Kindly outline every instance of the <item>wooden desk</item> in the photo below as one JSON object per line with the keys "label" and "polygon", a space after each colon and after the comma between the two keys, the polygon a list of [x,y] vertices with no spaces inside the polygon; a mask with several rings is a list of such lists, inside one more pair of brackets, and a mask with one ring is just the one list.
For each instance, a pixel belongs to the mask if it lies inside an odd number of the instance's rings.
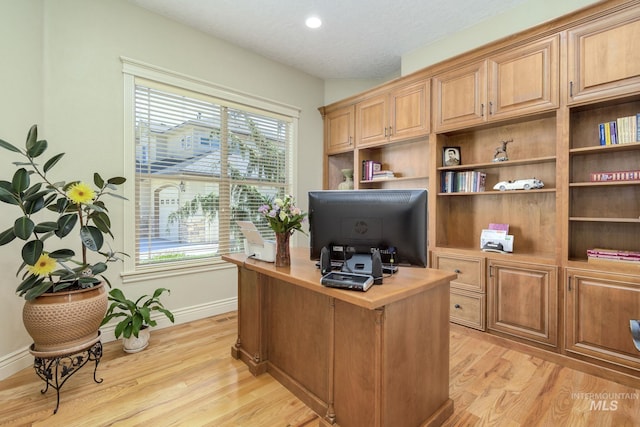
{"label": "wooden desk", "polygon": [[232,356],[245,362],[255,376],[267,371],[322,417],[325,425],[380,427],[439,425],[453,413],[453,402],[449,397],[449,283],[456,275],[439,270],[405,267],[364,293],[323,287],[320,283],[320,272],[309,258],[308,249],[292,247],[292,262],[290,268],[275,268],[274,264],[248,259],[243,255],[222,256],[224,260],[238,264],[238,340],[231,350]]}

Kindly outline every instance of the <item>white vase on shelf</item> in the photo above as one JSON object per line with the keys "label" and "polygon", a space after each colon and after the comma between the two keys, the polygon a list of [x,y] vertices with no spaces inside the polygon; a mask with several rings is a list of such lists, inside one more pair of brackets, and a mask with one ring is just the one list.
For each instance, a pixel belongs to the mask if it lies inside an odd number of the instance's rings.
{"label": "white vase on shelf", "polygon": [[338,187],[339,190],[350,190],[354,188],[353,175],[353,169],[342,169],[341,171],[344,177],[344,181],[339,184]]}

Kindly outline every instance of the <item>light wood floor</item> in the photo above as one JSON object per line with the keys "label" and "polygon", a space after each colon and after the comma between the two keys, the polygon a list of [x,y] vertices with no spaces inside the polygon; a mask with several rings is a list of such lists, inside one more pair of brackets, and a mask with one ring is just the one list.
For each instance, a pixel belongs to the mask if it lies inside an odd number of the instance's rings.
{"label": "light wood floor", "polygon": [[[105,380],[100,384],[93,383],[93,366],[87,365],[69,379],[62,389],[60,409],[56,415],[52,414],[55,404],[55,389],[41,395],[43,383],[30,367],[0,382],[0,425],[5,426],[162,426],[237,426],[248,427],[271,426],[318,426],[318,417],[269,375],[252,377],[244,364],[231,358],[230,349],[236,338],[236,312],[152,332],[151,345],[141,353],[128,355],[122,352],[120,342],[106,343],[97,375]],[[456,411],[444,426],[616,426],[640,426],[640,391],[567,368],[483,340],[454,325],[451,329],[450,393]]]}

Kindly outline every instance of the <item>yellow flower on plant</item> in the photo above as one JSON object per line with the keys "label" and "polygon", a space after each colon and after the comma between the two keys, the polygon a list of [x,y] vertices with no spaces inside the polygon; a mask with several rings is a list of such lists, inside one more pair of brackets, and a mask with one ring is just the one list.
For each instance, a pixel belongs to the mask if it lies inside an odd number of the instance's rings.
{"label": "yellow flower on plant", "polygon": [[55,259],[49,257],[49,254],[43,253],[34,265],[29,267],[29,271],[33,274],[39,276],[48,276],[52,272],[53,272],[56,267],[56,263]]}
{"label": "yellow flower on plant", "polygon": [[77,204],[87,203],[92,202],[95,197],[95,191],[88,185],[82,182],[80,182],[73,185],[67,190],[66,194],[68,198],[72,201]]}

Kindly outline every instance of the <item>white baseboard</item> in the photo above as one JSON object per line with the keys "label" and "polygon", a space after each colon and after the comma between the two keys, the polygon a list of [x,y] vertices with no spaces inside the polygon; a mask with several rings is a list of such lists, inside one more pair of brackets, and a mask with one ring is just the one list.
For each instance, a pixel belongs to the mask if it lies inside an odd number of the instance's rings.
{"label": "white baseboard", "polygon": [[[205,304],[173,310],[175,323],[171,323],[164,315],[152,316],[158,323],[154,329],[160,329],[201,319],[237,310],[237,297],[211,302]],[[29,351],[29,347],[26,347],[0,358],[0,380],[7,378],[23,369],[33,366],[33,357]],[[103,343],[115,340],[114,332],[115,324],[108,324],[101,329]]]}

